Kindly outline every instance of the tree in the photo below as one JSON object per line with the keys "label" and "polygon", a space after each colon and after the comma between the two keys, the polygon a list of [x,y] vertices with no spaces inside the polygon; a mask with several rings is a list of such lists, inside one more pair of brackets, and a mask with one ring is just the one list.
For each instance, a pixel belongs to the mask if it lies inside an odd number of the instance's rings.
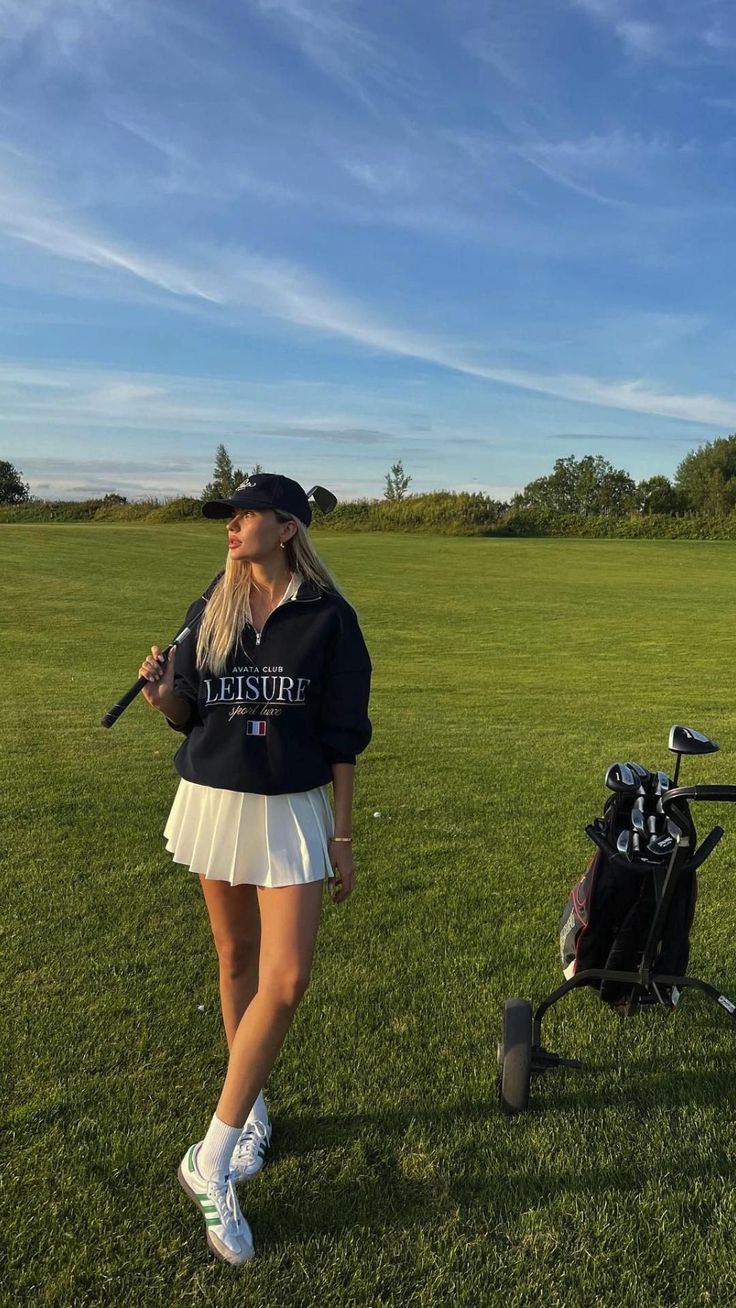
{"label": "tree", "polygon": [[619,515],[634,509],[636,488],[634,481],[624,470],[616,469],[602,456],[587,455],[578,460],[573,456],[556,460],[551,474],[531,482],[513,499],[517,508],[543,509],[555,513],[574,513],[586,515]]}
{"label": "tree", "polygon": [[117,493],[106,493],[102,500],[103,505],[108,506],[119,505],[123,505],[128,503],[127,497],[121,495]]}
{"label": "tree", "polygon": [[9,461],[0,461],[0,504],[18,504],[30,500],[30,486],[22,480],[22,475]]}
{"label": "tree", "polygon": [[409,475],[405,474],[402,461],[400,460],[393,465],[385,477],[386,485],[384,496],[385,500],[397,501],[402,500],[412,479]]}
{"label": "tree", "polygon": [[685,456],[675,473],[675,485],[684,497],[689,507],[696,512],[713,515],[728,514],[736,505],[736,433],[707,443]]}
{"label": "tree", "polygon": [[212,481],[206,485],[202,493],[202,500],[229,498],[238,485],[246,478],[241,469],[233,467],[231,458],[223,443],[217,446]]}
{"label": "tree", "polygon": [[637,507],[639,512],[644,515],[658,514],[681,515],[686,511],[687,505],[683,495],[670,481],[666,476],[657,474],[638,483],[636,490]]}

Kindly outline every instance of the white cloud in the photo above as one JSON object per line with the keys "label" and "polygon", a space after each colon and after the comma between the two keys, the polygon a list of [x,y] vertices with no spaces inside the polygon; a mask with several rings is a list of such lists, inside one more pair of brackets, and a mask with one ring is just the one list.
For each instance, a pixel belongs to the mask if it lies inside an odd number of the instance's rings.
{"label": "white cloud", "polygon": [[708,47],[717,52],[724,52],[730,55],[736,50],[736,29],[733,22],[733,9],[728,13],[731,24],[730,30],[727,26],[725,21],[717,19],[710,24],[703,34],[703,40]]}
{"label": "white cloud", "polygon": [[[640,378],[618,381],[576,374],[499,367],[481,346],[463,344],[387,320],[383,315],[337,292],[293,262],[258,255],[239,246],[221,250],[211,246],[173,256],[101,233],[92,224],[75,217],[63,202],[52,200],[28,180],[29,166],[11,155],[0,175],[0,229],[8,238],[42,248],[60,262],[92,266],[104,273],[109,295],[115,297],[117,287],[136,283],[165,293],[174,304],[237,315],[257,313],[307,331],[338,337],[370,350],[429,363],[506,386],[588,404],[729,427],[736,421],[735,402],[712,395],[670,393],[666,386]],[[579,140],[563,139],[555,143],[535,141],[524,147],[527,161],[562,184],[608,206],[622,206],[625,202],[603,194],[585,180],[585,171],[611,156],[613,170],[624,171],[628,157],[637,153],[641,167],[669,148],[668,142],[656,136],[634,138],[618,130],[606,136],[591,134]],[[116,404],[121,413],[135,413],[136,406],[128,396]],[[386,185],[386,172],[371,174],[373,180]],[[570,174],[577,167],[584,180]],[[293,0],[278,0],[282,8]]]}
{"label": "white cloud", "polygon": [[551,162],[544,158],[544,153],[537,148],[531,147],[518,147],[516,153],[527,163],[555,183],[587,199],[602,205],[617,208],[630,208],[629,202],[604,194],[592,186],[578,181],[566,174]]}
{"label": "white cloud", "polygon": [[82,68],[89,74],[89,60],[94,60],[103,44],[108,46],[121,34],[142,33],[146,20],[145,5],[136,0],[127,0],[123,7],[112,0],[28,0],[0,0],[0,36],[5,47],[0,43],[0,64],[6,51],[13,57],[15,47],[34,42],[37,71],[66,64]]}
{"label": "white cloud", "polygon": [[656,58],[664,55],[668,48],[667,38],[662,28],[653,23],[637,19],[619,21],[615,27],[618,34],[629,49],[638,54]]}
{"label": "white cloud", "polygon": [[44,217],[25,196],[6,187],[6,207],[0,215],[0,229],[20,240],[41,246],[60,258],[92,264],[116,274],[128,275],[189,301],[201,300],[210,305],[253,310],[301,328],[350,340],[368,349],[419,360],[497,383],[578,402],[653,414],[722,427],[736,425],[736,402],[709,395],[681,395],[641,379],[616,382],[572,374],[548,374],[495,367],[479,356],[479,351],[386,322],[365,308],[337,294],[303,270],[287,262],[254,256],[246,251],[208,252],[203,266],[190,267],[154,253],[140,252],[73,225],[67,219]]}
{"label": "white cloud", "polygon": [[267,19],[276,21],[285,39],[299,50],[312,64],[349,94],[368,107],[374,107],[373,94],[377,87],[404,91],[410,83],[410,77],[405,66],[398,63],[389,48],[364,26],[351,19],[356,4],[339,0],[245,0],[246,4]]}
{"label": "white cloud", "polygon": [[[21,427],[44,431],[85,432],[84,441],[106,433],[127,433],[132,441],[139,433],[183,439],[205,436],[253,436],[288,442],[320,442],[336,447],[360,446],[363,452],[397,438],[395,433],[405,427],[402,403],[392,401],[379,425],[374,420],[382,405],[372,396],[374,425],[356,423],[356,414],[366,414],[369,398],[344,387],[345,395],[338,409],[328,407],[323,384],[281,382],[265,385],[207,377],[125,373],[52,361],[38,363],[0,362],[0,423],[10,434]],[[401,438],[411,444],[416,438],[409,432]]]}
{"label": "white cloud", "polygon": [[656,4],[651,0],[569,0],[573,7],[586,13],[595,21],[608,28],[618,39],[626,52],[636,60],[646,59],[681,67],[711,62],[722,62],[724,55],[729,57],[736,45],[736,31],[733,26],[733,6],[726,0],[706,0],[706,4],[684,3],[680,0],[661,0]]}

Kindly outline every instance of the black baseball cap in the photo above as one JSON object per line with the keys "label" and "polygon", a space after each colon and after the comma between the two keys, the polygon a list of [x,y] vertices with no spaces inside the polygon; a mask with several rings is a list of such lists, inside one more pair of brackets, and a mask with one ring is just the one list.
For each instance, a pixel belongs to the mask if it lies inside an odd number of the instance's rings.
{"label": "black baseball cap", "polygon": [[312,514],[307,495],[301,485],[292,479],[278,474],[254,473],[244,480],[227,499],[218,499],[205,502],[202,507],[202,514],[209,518],[227,518],[244,509],[276,509],[294,516],[309,526]]}

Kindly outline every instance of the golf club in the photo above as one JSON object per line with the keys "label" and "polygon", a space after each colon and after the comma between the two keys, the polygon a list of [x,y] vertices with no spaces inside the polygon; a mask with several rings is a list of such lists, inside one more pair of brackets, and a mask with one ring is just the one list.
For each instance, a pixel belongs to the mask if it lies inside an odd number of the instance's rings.
{"label": "golf club", "polygon": [[641,788],[645,792],[651,785],[652,777],[650,771],[638,763],[629,761],[627,765],[638,779]]}
{"label": "golf club", "polygon": [[631,812],[631,824],[633,832],[643,835],[649,835],[649,833],[646,819],[642,810],[638,808],[634,807]]}
{"label": "golf club", "polygon": [[625,830],[619,834],[617,841],[617,851],[630,861],[631,859],[631,831]]}
{"label": "golf club", "polygon": [[656,835],[651,836],[648,842],[647,847],[648,852],[656,858],[660,858],[665,859],[669,857],[675,845],[675,839],[672,834]]}
{"label": "golf club", "polygon": [[[107,728],[112,727],[124,710],[140,692],[147,683],[147,677],[141,676],[117,702],[112,708],[107,711],[101,720],[101,725]],[[166,648],[162,652],[162,656],[165,663],[171,650],[180,645],[190,636],[192,627],[184,627]]]}
{"label": "golf club", "polygon": [[700,755],[715,752],[720,749],[719,744],[702,733],[678,724],[671,726],[667,748],[676,755],[676,765],[672,785],[676,786],[678,781],[681,762],[683,755]]}
{"label": "golf club", "polygon": [[317,485],[311,488],[307,493],[307,498],[312,499],[322,513],[326,514],[332,511],[337,505],[337,497],[331,492],[325,488]]}
{"label": "golf club", "polygon": [[605,775],[604,782],[607,788],[619,792],[635,792],[639,786],[639,780],[628,763],[617,762],[609,766]]}

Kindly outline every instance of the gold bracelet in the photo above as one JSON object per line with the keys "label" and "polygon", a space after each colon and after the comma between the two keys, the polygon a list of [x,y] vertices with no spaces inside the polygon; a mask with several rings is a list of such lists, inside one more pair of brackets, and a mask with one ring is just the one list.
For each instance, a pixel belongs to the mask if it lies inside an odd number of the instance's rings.
{"label": "gold bracelet", "polygon": [[340,837],[332,836],[330,839],[336,842],[347,843],[352,843],[352,837]]}

